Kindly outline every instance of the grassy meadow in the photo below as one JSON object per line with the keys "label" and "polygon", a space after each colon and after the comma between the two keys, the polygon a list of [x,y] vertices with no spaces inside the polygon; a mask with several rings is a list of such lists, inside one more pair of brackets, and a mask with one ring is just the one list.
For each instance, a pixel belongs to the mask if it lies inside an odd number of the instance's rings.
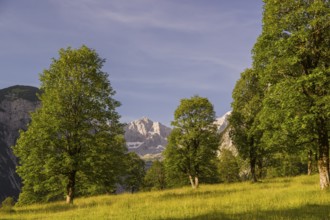
{"label": "grassy meadow", "polygon": [[201,185],[198,190],[193,190],[188,187],[170,190],[150,192],[145,192],[134,194],[108,195],[76,199],[73,205],[67,205],[63,202],[58,202],[46,204],[42,204],[20,207],[15,207],[13,212],[0,212],[0,219],[80,219],[154,219],[247,219],[330,219],[330,191],[320,191],[318,183],[318,175],[311,176],[303,176],[291,178],[281,178],[265,180],[259,183],[253,184],[248,182],[229,184],[207,185]]}

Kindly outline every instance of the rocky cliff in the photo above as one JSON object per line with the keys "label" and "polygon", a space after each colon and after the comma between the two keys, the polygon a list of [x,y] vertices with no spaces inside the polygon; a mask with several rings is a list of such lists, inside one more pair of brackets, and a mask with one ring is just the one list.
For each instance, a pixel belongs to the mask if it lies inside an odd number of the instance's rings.
{"label": "rocky cliff", "polygon": [[237,157],[238,153],[237,149],[234,145],[230,137],[230,128],[228,118],[230,117],[231,113],[231,111],[230,111],[226,113],[221,117],[219,119],[218,117],[215,123],[217,124],[220,134],[221,134],[220,147],[219,146],[220,151],[220,153],[222,149],[226,149],[231,151],[235,157],[236,155]]}
{"label": "rocky cliff", "polygon": [[17,160],[12,152],[11,146],[15,145],[17,138],[18,138],[20,129],[25,129],[30,119],[29,113],[35,110],[39,103],[36,94],[40,91],[36,88],[27,86],[15,86],[0,90],[0,201],[9,196],[17,198],[19,193],[21,181],[15,171],[15,167],[17,163]]}
{"label": "rocky cliff", "polygon": [[136,152],[142,158],[146,160],[160,159],[162,151],[164,150],[167,144],[167,138],[172,129],[165,126],[158,122],[155,122],[145,117],[144,118],[130,122],[125,128],[125,138],[129,152],[130,151]]}
{"label": "rocky cliff", "polygon": [[215,123],[218,127],[218,129],[220,133],[222,132],[228,127],[229,123],[228,119],[231,114],[231,111],[228,112],[223,115],[223,116],[216,119]]}

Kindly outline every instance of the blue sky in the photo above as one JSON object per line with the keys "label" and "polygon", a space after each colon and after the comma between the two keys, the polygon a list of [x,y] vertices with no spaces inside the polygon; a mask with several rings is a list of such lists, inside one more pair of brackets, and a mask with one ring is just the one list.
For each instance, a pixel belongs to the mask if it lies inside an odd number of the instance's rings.
{"label": "blue sky", "polygon": [[218,117],[230,110],[231,92],[242,71],[251,66],[251,50],[261,30],[262,8],[262,0],[106,0],[0,0],[0,88],[16,85],[24,85],[39,86],[39,73],[48,68],[52,58],[58,56],[58,50],[69,46],[77,48],[84,44],[96,50],[106,61],[103,71],[110,73],[109,80],[117,93],[115,98],[123,104],[118,110],[124,123],[145,116],[168,125],[173,119],[173,114],[181,99],[197,95],[209,98],[215,108]]}

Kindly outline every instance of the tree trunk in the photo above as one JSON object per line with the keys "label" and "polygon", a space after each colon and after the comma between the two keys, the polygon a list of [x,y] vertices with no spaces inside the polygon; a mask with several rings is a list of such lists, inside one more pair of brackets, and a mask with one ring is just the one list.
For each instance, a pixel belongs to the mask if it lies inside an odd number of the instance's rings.
{"label": "tree trunk", "polygon": [[309,150],[308,153],[308,175],[311,175],[312,173],[312,152],[313,154],[312,150]]}
{"label": "tree trunk", "polygon": [[250,162],[251,176],[251,181],[253,182],[257,182],[256,171],[256,158],[252,157],[254,158],[250,158]]}
{"label": "tree trunk", "polygon": [[194,188],[194,181],[191,175],[189,175],[189,178],[192,188]]}
{"label": "tree trunk", "polygon": [[325,190],[325,189],[329,188],[329,171],[326,164],[330,162],[323,159],[319,159],[318,164],[319,173],[320,179],[320,186],[321,190]]}
{"label": "tree trunk", "polygon": [[318,129],[318,138],[319,152],[318,165],[320,180],[320,187],[323,191],[324,190],[329,188],[329,144],[328,133],[325,119],[321,118],[320,120],[319,118]]}
{"label": "tree trunk", "polygon": [[192,188],[194,189],[198,188],[199,184],[199,180],[197,176],[194,177],[194,178],[190,175],[189,174],[189,178]]}
{"label": "tree trunk", "polygon": [[258,173],[257,178],[260,179],[262,178],[263,174],[262,170],[263,172],[263,163],[262,158],[260,158],[256,161],[259,161],[257,162],[258,168]]}
{"label": "tree trunk", "polygon": [[68,181],[66,189],[67,190],[66,201],[67,204],[73,204],[74,195],[75,191],[75,181],[76,171],[71,171],[68,175]]}
{"label": "tree trunk", "polygon": [[199,186],[199,180],[197,176],[195,176],[195,188],[198,188]]}
{"label": "tree trunk", "polygon": [[249,142],[250,147],[249,152],[250,166],[251,176],[251,180],[253,183],[257,182],[256,169],[257,157],[256,150],[254,146],[254,141],[252,137]]}

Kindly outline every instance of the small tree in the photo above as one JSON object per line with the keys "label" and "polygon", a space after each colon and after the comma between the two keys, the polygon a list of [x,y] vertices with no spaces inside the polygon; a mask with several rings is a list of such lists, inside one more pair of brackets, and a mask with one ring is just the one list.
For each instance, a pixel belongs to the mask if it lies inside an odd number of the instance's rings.
{"label": "small tree", "polygon": [[7,197],[1,204],[1,211],[8,212],[12,212],[13,210],[13,206],[14,208],[15,203],[14,199],[11,197]]}
{"label": "small tree", "polygon": [[242,158],[244,159],[248,159],[250,164],[252,182],[257,182],[257,177],[256,171],[257,161],[261,162],[265,152],[260,142],[262,132],[258,128],[259,121],[257,116],[261,109],[262,105],[262,91],[260,87],[258,76],[253,69],[247,69],[241,74],[241,78],[237,82],[233,91],[233,100],[232,105],[233,109],[229,120],[231,127],[230,135]]}
{"label": "small tree", "polygon": [[239,178],[239,174],[240,168],[236,158],[230,150],[224,149],[222,149],[220,154],[218,166],[219,170],[220,180],[227,183],[232,182],[236,182],[240,180]]}
{"label": "small tree", "polygon": [[207,98],[203,98],[198,96],[195,96],[189,99],[182,99],[180,104],[174,114],[173,129],[169,137],[169,143],[165,151],[165,162],[166,172],[179,172],[187,176],[191,184],[192,188],[198,188],[200,178],[205,182],[214,181],[213,177],[217,175],[216,160],[216,154],[219,144],[219,136],[216,125],[214,124],[215,118],[215,113],[212,105]]}
{"label": "small tree", "polygon": [[115,110],[121,104],[112,98],[115,92],[112,88],[108,79],[108,74],[101,70],[104,62],[95,51],[84,46],[78,49],[60,49],[58,59],[54,59],[49,69],[44,71],[40,76],[42,93],[40,97],[42,105],[36,112],[31,115],[32,120],[28,127],[27,131],[21,131],[17,144],[13,147],[15,155],[19,158],[19,164],[17,171],[23,181],[23,187],[19,199],[19,203],[33,203],[61,199],[65,194],[67,203],[72,203],[77,191],[83,195],[102,193],[112,191],[122,170],[122,161],[126,150],[123,135],[123,127],[119,120],[120,116]]}
{"label": "small tree", "polygon": [[126,155],[126,175],[124,179],[124,187],[132,193],[139,191],[143,184],[143,180],[146,173],[145,170],[145,163],[136,153],[132,152],[131,152]]}
{"label": "small tree", "polygon": [[151,190],[155,189],[158,190],[162,190],[166,188],[166,177],[165,173],[164,164],[161,162],[157,160],[153,162],[152,165],[149,170],[148,170],[144,179],[144,185],[147,190]]}

